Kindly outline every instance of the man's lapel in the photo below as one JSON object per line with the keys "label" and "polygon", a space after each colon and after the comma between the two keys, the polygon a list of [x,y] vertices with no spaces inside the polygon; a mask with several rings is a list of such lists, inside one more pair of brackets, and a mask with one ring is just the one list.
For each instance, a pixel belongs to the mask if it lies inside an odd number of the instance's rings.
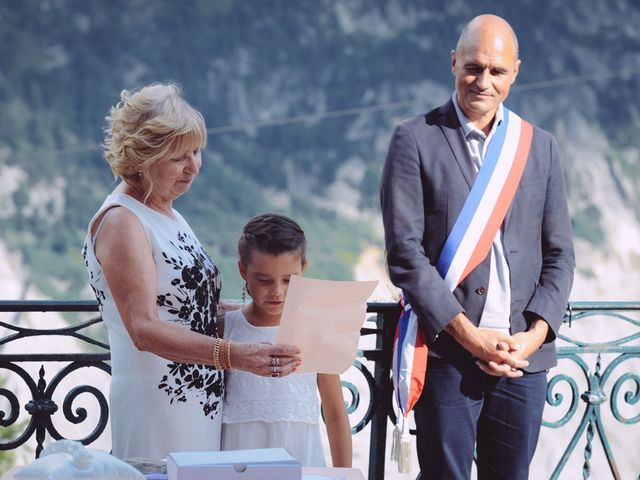
{"label": "man's lapel", "polygon": [[450,100],[439,109],[439,125],[451,149],[457,163],[470,189],[474,182],[477,174],[474,170],[469,153],[465,145],[465,141],[462,128],[454,107],[452,100]]}

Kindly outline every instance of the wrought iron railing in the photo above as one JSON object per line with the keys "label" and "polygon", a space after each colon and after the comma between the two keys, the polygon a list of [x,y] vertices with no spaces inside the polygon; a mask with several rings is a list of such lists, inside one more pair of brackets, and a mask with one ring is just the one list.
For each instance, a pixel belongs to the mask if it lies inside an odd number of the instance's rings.
{"label": "wrought iron railing", "polygon": [[[6,440],[0,444],[0,450],[13,450],[27,442],[35,435],[37,445],[34,456],[39,456],[47,435],[56,440],[63,438],[51,420],[59,407],[53,399],[61,382],[73,372],[82,368],[97,368],[110,374],[109,356],[109,345],[82,332],[103,321],[100,316],[94,318],[64,327],[43,329],[26,327],[17,322],[0,321],[0,325],[5,331],[5,335],[0,338],[0,375],[4,375],[8,371],[12,372],[22,380],[21,391],[27,389],[29,397],[27,402],[23,399],[19,399],[17,393],[4,387],[0,389],[0,398],[5,398],[9,405],[9,412],[0,411],[0,428],[9,429],[17,423],[21,404],[31,417],[21,433],[15,438]],[[73,404],[80,394],[87,393],[93,395],[100,406],[97,424],[92,432],[80,439],[85,446],[95,441],[105,430],[108,419],[108,404],[105,394],[96,387],[86,384],[72,388],[65,396],[62,407],[65,419],[75,425],[86,421],[88,417],[86,409],[80,407],[73,411]],[[37,337],[46,337],[54,341],[60,337],[74,337],[89,346],[97,347],[100,351],[92,353],[81,352],[67,353],[6,353],[6,346]],[[63,302],[43,301],[24,301],[20,302],[0,301],[0,312],[98,312],[97,303],[90,301]],[[37,379],[25,369],[26,364],[40,364]],[[44,366],[61,365],[63,366],[50,377]]]}
{"label": "wrought iron railing", "polygon": [[[562,411],[557,420],[544,420],[543,425],[551,429],[567,428],[582,413],[575,431],[551,475],[553,479],[567,476],[565,468],[581,441],[586,441],[582,458],[582,477],[590,478],[594,442],[600,440],[613,478],[624,478],[618,468],[609,440],[610,428],[605,428],[600,407],[608,403],[615,421],[624,426],[640,424],[640,414],[626,413],[640,402],[640,376],[634,364],[640,357],[640,303],[591,303],[570,303],[558,347],[559,366],[570,363],[576,366],[582,379],[560,372],[551,371],[547,393],[548,411]],[[12,431],[14,437],[0,441],[0,451],[14,450],[34,437],[36,442],[35,457],[39,455],[47,438],[58,439],[63,438],[53,421],[62,421],[54,397],[63,380],[73,372],[86,368],[98,369],[110,374],[108,343],[87,332],[102,322],[98,316],[60,328],[27,328],[18,321],[0,321],[0,379],[11,372],[25,384],[13,390],[0,386],[0,431]],[[371,348],[360,349],[354,367],[356,374],[362,377],[366,392],[350,381],[342,381],[351,398],[348,403],[353,435],[359,434],[367,425],[371,425],[368,479],[383,479],[385,466],[387,427],[396,420],[392,403],[392,384],[390,376],[391,348],[400,307],[393,303],[375,303],[368,306],[369,318],[361,332],[363,339],[374,337]],[[89,415],[84,407],[74,407],[77,398],[84,393],[93,396],[98,406],[98,414],[92,416],[95,425],[87,435],[75,439],[89,445],[104,433],[108,420],[108,404],[105,392],[90,384],[73,386],[63,398],[62,411],[65,420],[73,424],[88,422]],[[71,353],[7,353],[6,346],[38,337],[54,339],[61,336],[75,338],[94,351]],[[97,312],[96,302],[0,301],[0,312]],[[624,325],[622,337],[596,341],[578,338],[582,330],[593,331],[582,326],[597,317],[599,323],[614,320]],[[25,365],[39,365],[36,379],[28,372]],[[30,417],[17,428],[21,407]],[[620,398],[627,404],[621,409]],[[29,398],[20,398],[21,393]],[[368,400],[362,401],[363,394]]]}
{"label": "wrought iron railing", "polygon": [[[565,466],[581,440],[586,440],[583,454],[582,475],[584,479],[590,478],[595,439],[599,441],[604,451],[612,478],[640,478],[640,462],[635,454],[637,471],[624,473],[618,468],[610,442],[611,429],[605,428],[601,407],[608,405],[616,422],[623,427],[640,423],[640,413],[633,415],[623,414],[620,408],[620,400],[622,396],[628,407],[632,407],[640,402],[640,303],[621,303],[582,302],[570,303],[565,319],[566,326],[560,332],[557,350],[560,366],[570,363],[580,372],[585,390],[581,391],[576,378],[563,373],[553,373],[548,382],[547,402],[550,406],[561,408],[566,405],[566,412],[556,421],[543,420],[543,426],[558,429],[566,425],[580,413],[582,414],[577,427],[550,478],[555,479],[566,477]],[[563,394],[556,391],[561,384],[568,386],[570,392]],[[618,331],[624,331],[623,336],[614,335]],[[631,446],[638,453],[638,444]],[[577,328],[567,328],[575,324]],[[591,337],[598,337],[597,342]]]}

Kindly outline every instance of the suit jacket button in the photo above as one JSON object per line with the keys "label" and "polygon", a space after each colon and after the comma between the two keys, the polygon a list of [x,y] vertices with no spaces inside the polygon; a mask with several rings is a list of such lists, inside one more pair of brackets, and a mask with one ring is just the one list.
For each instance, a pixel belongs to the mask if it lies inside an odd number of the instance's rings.
{"label": "suit jacket button", "polygon": [[475,292],[479,295],[485,295],[487,293],[487,289],[484,287],[480,287],[475,290]]}

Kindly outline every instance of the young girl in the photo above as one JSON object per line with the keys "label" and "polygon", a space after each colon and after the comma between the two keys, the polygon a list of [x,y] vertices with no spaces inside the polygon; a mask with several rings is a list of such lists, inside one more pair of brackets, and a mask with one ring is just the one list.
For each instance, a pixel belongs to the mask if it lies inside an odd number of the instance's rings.
{"label": "young girl", "polygon": [[[319,391],[334,467],[351,467],[352,461],[351,433],[338,375],[317,374],[295,374],[282,378],[278,378],[279,358],[272,357],[272,378],[259,376],[239,370],[228,370],[225,374],[226,388],[223,413],[222,450],[284,447],[304,466],[325,466],[318,424],[320,415],[316,392]],[[306,241],[303,231],[297,223],[288,217],[274,214],[256,216],[246,224],[238,243],[239,258],[238,267],[246,288],[253,301],[240,309],[225,314],[224,338],[236,342],[275,342],[291,275],[302,275],[307,265],[305,257]]]}

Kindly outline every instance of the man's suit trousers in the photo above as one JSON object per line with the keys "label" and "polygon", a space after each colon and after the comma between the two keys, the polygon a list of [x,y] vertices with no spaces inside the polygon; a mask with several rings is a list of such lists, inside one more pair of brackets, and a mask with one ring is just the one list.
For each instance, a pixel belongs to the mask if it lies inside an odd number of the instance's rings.
{"label": "man's suit trousers", "polygon": [[468,480],[471,476],[474,448],[477,448],[478,480],[510,479],[508,480],[528,479],[528,468],[535,450],[539,434],[546,395],[546,372],[528,373],[519,378],[493,377],[482,372],[469,357],[451,361],[429,357],[425,387],[414,409],[417,429],[417,447],[422,479],[427,480],[445,479]]}

